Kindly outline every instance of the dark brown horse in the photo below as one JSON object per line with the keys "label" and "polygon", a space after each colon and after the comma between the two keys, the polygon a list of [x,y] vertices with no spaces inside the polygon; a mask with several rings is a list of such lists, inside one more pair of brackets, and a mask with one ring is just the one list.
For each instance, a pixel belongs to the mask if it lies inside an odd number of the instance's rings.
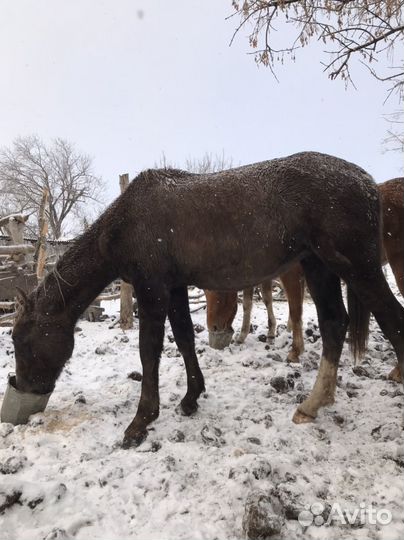
{"label": "dark brown horse", "polygon": [[349,289],[350,328],[354,353],[364,348],[368,322],[368,311],[372,312],[395,349],[400,367],[404,369],[404,310],[389,288],[381,268],[380,209],[378,190],[372,178],[359,167],[338,158],[314,152],[305,152],[287,157],[211,174],[193,175],[179,170],[152,170],[141,173],[121,195],[59,260],[54,271],[26,298],[19,299],[23,305],[13,331],[16,359],[16,386],[23,391],[46,393],[53,390],[56,380],[73,350],[75,321],[83,311],[105,286],[118,276],[134,284],[139,308],[139,347],[143,370],[141,396],[136,416],[125,432],[124,447],[139,444],[147,434],[147,427],[159,414],[158,371],[164,336],[165,319],[169,317],[175,339],[186,365],[188,389],[181,403],[184,412],[189,415],[197,409],[197,400],[205,386],[195,353],[193,328],[188,305],[187,286],[191,284],[209,290],[241,290],[282,273],[300,259],[311,295],[316,305],[323,344],[323,354],[315,385],[309,397],[300,406],[293,419],[297,422],[312,421],[321,407],[334,401],[338,364],[348,324],[348,317],[342,299],[340,277],[347,282]]}
{"label": "dark brown horse", "polygon": [[[404,298],[404,178],[397,178],[378,184],[382,205],[383,229],[384,264],[389,263],[394,274],[398,288]],[[233,333],[232,325],[237,311],[237,292],[206,291],[207,305],[207,322],[209,333],[209,342],[212,347],[222,349],[230,344]],[[280,277],[289,302],[289,318],[288,329],[292,330],[293,336],[293,343],[287,361],[299,362],[299,356],[304,350],[302,331],[303,293],[302,292],[302,270],[300,264],[296,264]],[[242,330],[237,342],[243,342],[249,330],[252,305],[252,289],[245,289],[243,293],[243,319]],[[276,322],[272,308],[272,280],[265,282],[265,292],[263,296],[268,312],[268,338],[273,338],[276,326]],[[388,378],[399,381],[401,377],[397,366],[390,374]]]}
{"label": "dark brown horse", "polygon": [[[209,332],[209,343],[212,348],[222,349],[229,345],[232,339],[234,332],[232,325],[237,311],[237,291],[205,291],[207,302],[207,324]],[[302,326],[302,316],[304,289],[304,276],[301,264],[297,263],[292,265],[289,269],[279,276],[288,300],[289,308],[288,330],[292,331],[293,341],[287,358],[288,362],[298,362],[300,355],[304,349]],[[262,282],[261,287],[262,297],[267,310],[268,320],[268,341],[274,340],[276,331],[276,319],[273,312],[272,297],[272,279]],[[243,289],[243,318],[241,331],[236,338],[236,343],[243,343],[250,331],[250,325],[253,300],[253,288]]]}

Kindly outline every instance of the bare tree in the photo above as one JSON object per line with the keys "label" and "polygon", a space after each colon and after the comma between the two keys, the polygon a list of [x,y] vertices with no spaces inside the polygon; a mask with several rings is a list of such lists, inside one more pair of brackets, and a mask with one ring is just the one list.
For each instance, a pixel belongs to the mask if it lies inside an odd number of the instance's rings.
{"label": "bare tree", "polygon": [[94,175],[92,169],[92,159],[87,155],[78,153],[73,145],[67,141],[59,138],[47,146],[37,135],[15,139],[11,148],[3,148],[0,152],[0,195],[3,207],[13,207],[13,211],[33,213],[38,213],[44,189],[48,190],[48,202],[46,210],[46,215],[49,225],[50,236],[56,239],[61,237],[67,225],[71,227],[77,216],[85,213],[85,205],[92,201],[98,202],[104,187],[102,180]]}
{"label": "bare tree", "polygon": [[[273,73],[276,62],[283,62],[288,57],[295,61],[298,50],[317,40],[323,43],[326,47],[323,67],[331,79],[339,78],[351,83],[350,63],[355,56],[367,67],[374,76],[381,80],[390,82],[389,93],[398,92],[399,99],[403,99],[404,71],[402,53],[401,49],[398,64],[395,66],[393,52],[396,45],[402,49],[404,35],[403,0],[250,0],[233,0],[232,4],[235,12],[232,16],[238,16],[240,22],[234,33],[232,41],[241,29],[249,28],[248,33],[249,41],[257,62],[270,67]],[[391,66],[387,72],[381,72],[374,66],[381,55],[390,59]],[[285,34],[276,31],[286,24],[294,25],[295,33],[291,40],[288,33],[287,42],[283,39]]]}
{"label": "bare tree", "polygon": [[383,141],[384,146],[386,151],[391,151],[403,153],[404,151],[404,113],[402,109],[398,109],[392,113],[385,115],[385,119],[386,119],[390,126],[387,132],[387,135]]}
{"label": "bare tree", "polygon": [[[189,158],[187,159],[183,168],[191,172],[198,173],[206,173],[215,172],[230,168],[233,166],[233,159],[226,156],[224,152],[220,154],[214,154],[206,152],[199,158]],[[178,166],[169,161],[163,152],[158,163],[155,163],[156,167],[169,168],[178,168]]]}

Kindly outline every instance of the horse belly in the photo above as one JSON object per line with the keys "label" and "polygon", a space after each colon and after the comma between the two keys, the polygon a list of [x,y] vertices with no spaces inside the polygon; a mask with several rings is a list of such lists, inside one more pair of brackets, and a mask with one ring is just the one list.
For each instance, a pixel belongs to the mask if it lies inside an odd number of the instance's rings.
{"label": "horse belly", "polygon": [[295,260],[298,258],[301,250],[296,250],[290,251],[280,244],[273,244],[270,246],[261,248],[253,252],[247,250],[240,257],[233,253],[222,253],[218,249],[215,261],[216,265],[204,266],[192,273],[190,277],[192,284],[204,289],[217,290],[240,290],[244,288],[256,285],[267,279],[277,276]]}

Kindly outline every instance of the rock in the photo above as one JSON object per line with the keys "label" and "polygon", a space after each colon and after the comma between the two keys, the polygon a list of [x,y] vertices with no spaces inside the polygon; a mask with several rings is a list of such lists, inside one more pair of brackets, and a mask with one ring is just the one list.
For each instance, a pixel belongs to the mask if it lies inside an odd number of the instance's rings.
{"label": "rock", "polygon": [[20,499],[22,495],[21,491],[15,490],[17,491],[12,491],[11,493],[7,493],[2,491],[0,491],[0,515],[1,515],[9,508],[16,504],[21,504]]}
{"label": "rock", "polygon": [[86,404],[86,400],[84,395],[81,394],[80,396],[79,394],[75,401],[76,404]]}
{"label": "rock", "polygon": [[267,478],[271,475],[272,471],[272,467],[270,463],[270,462],[263,458],[257,458],[257,460],[255,461],[251,470],[252,475],[253,475],[256,480],[266,479]]}
{"label": "rock", "polygon": [[261,343],[266,343],[267,341],[267,335],[265,334],[261,334],[259,335],[258,336],[258,341],[263,342]]}
{"label": "rock", "polygon": [[357,365],[352,368],[353,373],[358,376],[360,377],[373,378],[373,377],[367,369],[362,365]]}
{"label": "rock", "polygon": [[57,528],[55,528],[42,539],[44,540],[70,540],[72,537],[63,529]]}
{"label": "rock", "polygon": [[206,425],[201,429],[201,434],[202,440],[206,445],[219,447],[224,445],[225,441],[222,436],[222,433],[220,429],[213,426]]}
{"label": "rock", "polygon": [[304,503],[301,499],[305,496],[298,489],[294,484],[288,483],[286,484],[280,484],[275,488],[271,491],[271,495],[277,499],[282,508],[282,512],[284,513],[286,518],[292,520],[297,520],[300,512],[304,509]]}
{"label": "rock", "polygon": [[13,425],[9,423],[0,423],[0,437],[6,438],[4,437],[6,437],[13,432]]}
{"label": "rock", "polygon": [[176,470],[176,461],[174,457],[170,455],[169,455],[165,457],[163,461],[164,462],[167,469],[167,470],[171,472]]}
{"label": "rock", "polygon": [[127,375],[128,378],[133,380],[136,381],[142,381],[142,375],[141,373],[137,371],[133,371]]}
{"label": "rock", "polygon": [[151,445],[151,452],[153,452],[154,453],[159,451],[162,447],[161,443],[158,441],[153,441]]}
{"label": "rock", "polygon": [[371,434],[374,439],[380,441],[393,441],[397,440],[401,437],[402,429],[399,424],[394,422],[391,422],[386,424],[378,426],[371,431]]}
{"label": "rock", "polygon": [[259,438],[255,437],[248,437],[247,440],[250,443],[256,445],[261,445],[261,440]]}
{"label": "rock", "polygon": [[124,343],[128,343],[129,341],[129,337],[127,335],[123,335],[120,339],[120,342]]}
{"label": "rock", "polygon": [[264,421],[265,428],[267,428],[267,429],[273,425],[273,421],[272,416],[269,413],[265,414],[265,415],[263,419]]}
{"label": "rock", "polygon": [[97,347],[95,350],[95,354],[100,355],[105,355],[106,353],[106,348],[104,347]]}
{"label": "rock", "polygon": [[309,394],[302,392],[300,392],[296,394],[295,401],[297,404],[301,404],[302,403],[307,399]]}
{"label": "rock", "polygon": [[362,388],[362,386],[348,381],[346,384],[346,388],[350,390],[358,390]]}
{"label": "rock", "polygon": [[195,333],[198,333],[196,334],[203,332],[205,329],[205,327],[197,323],[195,324],[194,325],[194,329]]}
{"label": "rock", "polygon": [[44,499],[43,497],[38,497],[38,498],[30,500],[27,504],[30,509],[34,509],[45,500]]}
{"label": "rock", "polygon": [[270,381],[270,385],[279,393],[284,393],[294,388],[294,378],[292,374],[288,374],[288,376],[287,377],[281,376],[277,376],[273,377]]}
{"label": "rock", "polygon": [[0,473],[3,474],[14,474],[16,473],[24,467],[24,463],[26,462],[26,458],[25,457],[23,458],[15,456],[10,456],[4,463],[0,463]]}
{"label": "rock", "polygon": [[228,475],[229,480],[230,479],[237,480],[238,485],[239,484],[248,484],[249,482],[249,472],[247,467],[242,465],[241,466],[235,467],[230,468]]}
{"label": "rock", "polygon": [[320,338],[321,337],[319,329],[317,325],[310,321],[309,320],[308,326],[305,331],[305,333],[306,337],[309,342],[313,343],[317,342]]}
{"label": "rock", "polygon": [[275,513],[272,503],[271,498],[262,491],[256,491],[249,494],[246,502],[245,509],[242,521],[242,527],[244,535],[250,540],[263,539],[280,534],[284,523],[283,517]]}
{"label": "rock", "polygon": [[282,362],[283,364],[284,360],[283,357],[278,353],[274,352],[270,352],[272,353],[267,354],[267,358],[271,359],[272,360],[278,362]]}
{"label": "rock", "polygon": [[345,420],[343,416],[336,414],[334,414],[332,418],[333,418],[334,423],[340,426],[342,426],[344,424]]}
{"label": "rock", "polygon": [[180,443],[185,441],[185,435],[182,431],[178,430],[174,430],[173,434],[169,437],[169,441],[172,442]]}

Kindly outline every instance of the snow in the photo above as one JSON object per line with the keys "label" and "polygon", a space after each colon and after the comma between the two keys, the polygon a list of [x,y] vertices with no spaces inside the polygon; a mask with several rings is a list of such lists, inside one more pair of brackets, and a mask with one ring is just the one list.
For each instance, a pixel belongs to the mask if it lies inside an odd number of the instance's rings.
{"label": "snow", "polygon": [[[401,428],[403,399],[402,387],[384,378],[395,365],[395,356],[373,321],[368,353],[362,365],[364,376],[354,375],[348,350],[344,347],[336,403],[324,409],[313,424],[296,426],[290,421],[298,401],[312,388],[321,351],[313,303],[304,303],[304,324],[314,329],[313,337],[306,337],[301,366],[285,364],[291,337],[286,331],[287,305],[284,301],[273,304],[280,330],[273,347],[259,341],[258,336],[266,333],[266,313],[263,303],[254,304],[252,323],[257,326],[244,345],[232,345],[224,351],[210,350],[206,330],[196,335],[196,345],[207,388],[195,417],[184,417],[176,409],[186,389],[185,371],[168,325],[160,369],[161,413],[150,429],[149,438],[136,449],[125,450],[120,447],[124,430],[135,414],[141,385],[126,376],[134,370],[141,372],[138,344],[138,320],[131,332],[109,327],[118,309],[118,302],[103,303],[111,318],[103,323],[79,322],[74,354],[64,371],[44,413],[33,416],[27,426],[0,425],[0,510],[1,540],[46,540],[202,539],[243,538],[242,522],[247,500],[254,491],[276,495],[287,512],[280,538],[289,539],[369,539],[394,540],[404,537],[403,433]],[[302,528],[295,515],[316,501],[352,510],[361,504],[391,511],[393,519],[388,525],[365,524],[361,526],[334,524]],[[2,328],[0,335],[0,400],[5,390],[7,373],[15,368],[10,331]],[[287,377],[294,387],[278,393],[271,383],[273,377]],[[193,314],[193,321],[206,327],[204,310]],[[240,330],[242,313],[240,307],[234,327]]]}

